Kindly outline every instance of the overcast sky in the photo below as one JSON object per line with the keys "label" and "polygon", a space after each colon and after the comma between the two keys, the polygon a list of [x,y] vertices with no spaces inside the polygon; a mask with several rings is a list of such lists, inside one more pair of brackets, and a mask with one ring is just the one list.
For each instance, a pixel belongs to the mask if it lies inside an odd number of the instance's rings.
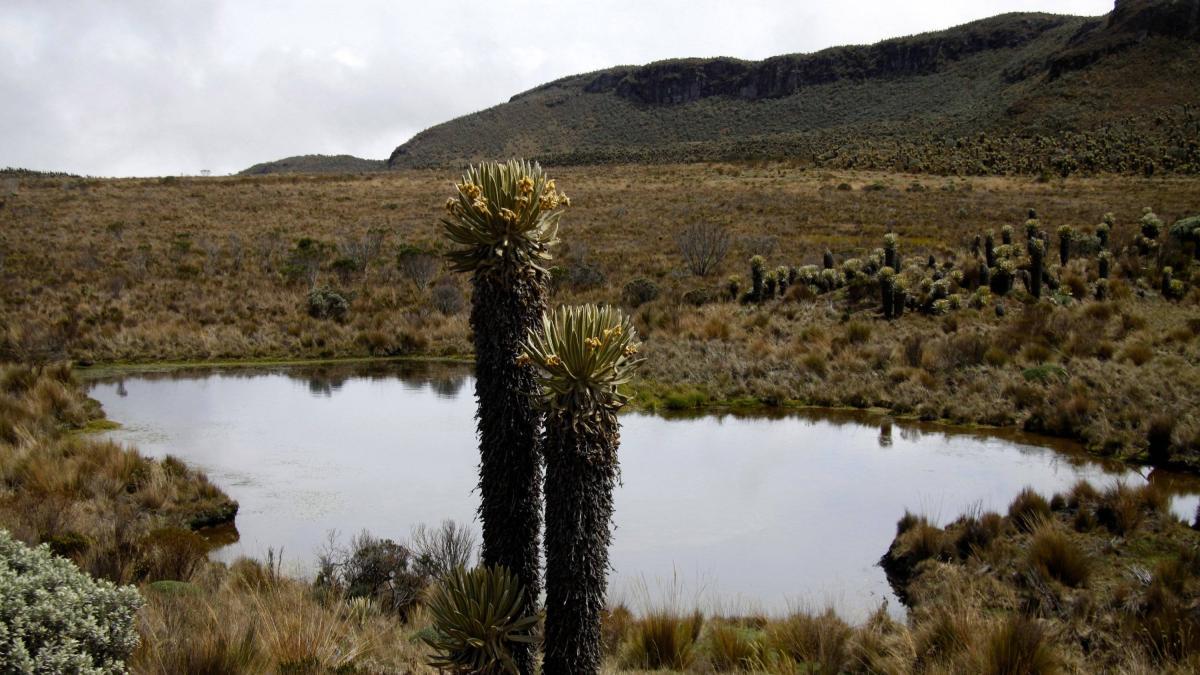
{"label": "overcast sky", "polygon": [[134,1],[0,0],[0,165],[106,176],[225,173],[284,156],[317,153],[386,158],[394,147],[428,126],[502,102],[515,93],[562,76],[623,64],[638,64],[671,57],[724,55],[755,59],[934,30],[1009,11],[1041,11],[1098,16],[1111,10],[1112,0],[813,0],[598,0],[591,2],[384,0],[321,2],[236,0]]}

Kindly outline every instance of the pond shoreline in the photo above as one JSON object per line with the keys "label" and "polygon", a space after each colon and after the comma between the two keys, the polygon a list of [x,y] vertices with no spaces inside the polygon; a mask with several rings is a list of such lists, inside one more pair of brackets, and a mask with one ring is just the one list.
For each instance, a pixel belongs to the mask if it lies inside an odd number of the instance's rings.
{"label": "pond shoreline", "polygon": [[[1052,445],[1026,434],[892,419],[880,411],[793,406],[674,412],[630,411],[623,421],[622,485],[615,551],[619,589],[637,602],[633,584],[643,577],[661,582],[681,569],[685,586],[711,595],[711,600],[781,613],[791,598],[835,602],[861,620],[891,593],[874,563],[892,539],[894,519],[910,507],[925,513],[956,513],[976,502],[999,508],[1025,485],[1061,492],[1077,479],[1142,483],[1146,477],[1117,462],[1097,461],[1069,444]],[[90,393],[123,428],[109,439],[137,446],[150,457],[175,456],[207,472],[245,507],[236,520],[237,541],[215,558],[229,563],[243,555],[260,558],[270,546],[282,548],[307,561],[327,543],[327,533],[364,530],[400,541],[410,527],[443,519],[472,522],[477,461],[471,369],[465,365],[408,360],[403,364],[293,364],[231,369],[183,367],[95,372]],[[1186,501],[1181,508],[1194,511],[1195,485],[1166,480]],[[798,566],[810,570],[806,580],[794,579],[783,569]],[[794,517],[803,513],[826,513],[817,520]],[[741,554],[758,550],[749,568]]]}
{"label": "pond shoreline", "polygon": [[[792,413],[845,414],[883,424],[886,420],[953,433],[980,433],[1007,440],[1034,444],[1070,454],[1078,454],[1137,468],[1158,468],[1200,475],[1200,466],[1178,462],[1154,465],[1142,454],[1120,457],[1105,454],[1089,447],[1078,438],[1028,431],[1012,425],[999,426],[937,418],[931,419],[915,413],[897,413],[882,407],[868,407],[816,405],[793,399],[771,402],[756,398],[707,399],[690,402],[686,407],[674,407],[662,401],[670,395],[660,393],[649,406],[639,402],[639,397],[635,395],[626,411],[658,415],[669,418],[682,418],[726,414],[751,417],[785,416]],[[390,357],[344,357],[319,359],[222,359],[207,361],[108,362],[85,365],[74,364],[73,369],[85,383],[125,375],[139,375],[196,370],[252,370],[258,368],[298,368],[332,366],[407,364],[443,364],[469,366],[475,362],[471,355],[441,356],[406,355]],[[635,394],[643,387],[650,383],[635,381]]]}

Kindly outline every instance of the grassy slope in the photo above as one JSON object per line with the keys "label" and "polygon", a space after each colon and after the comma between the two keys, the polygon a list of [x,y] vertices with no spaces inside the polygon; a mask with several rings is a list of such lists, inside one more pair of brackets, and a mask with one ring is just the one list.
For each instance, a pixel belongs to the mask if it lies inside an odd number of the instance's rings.
{"label": "grassy slope", "polygon": [[[881,322],[873,294],[856,301],[793,297],[760,307],[721,302],[697,308],[679,303],[688,291],[719,288],[730,273],[748,277],[747,258],[764,251],[769,266],[818,264],[826,247],[840,261],[869,254],[889,229],[898,232],[908,261],[954,256],[966,265],[968,243],[977,233],[1023,222],[1026,207],[1037,207],[1048,232],[1065,223],[1087,233],[1107,210],[1118,218],[1113,237],[1119,249],[1134,236],[1141,206],[1151,205],[1167,223],[1190,213],[1200,192],[1192,179],[1072,179],[1058,184],[994,178],[934,182],[911,175],[811,172],[778,165],[574,168],[554,172],[573,200],[555,257],[564,274],[556,302],[622,302],[624,284],[640,276],[657,283],[660,296],[635,312],[650,359],[638,388],[642,404],[681,407],[736,401],[874,406],[924,418],[1027,427],[1082,439],[1100,453],[1145,457],[1148,409],[1173,415],[1173,448],[1180,462],[1200,459],[1200,383],[1197,296],[1166,303],[1153,290],[1154,279],[1121,281],[1114,302],[1061,308],[1023,318],[1019,300],[1007,299],[1007,316],[967,309],[940,318],[911,313],[896,323]],[[436,220],[452,179],[446,173],[414,171],[355,177],[276,177],[159,181],[25,182],[10,203],[0,235],[6,262],[0,272],[0,312],[6,319],[0,347],[9,358],[63,357],[102,362],[211,361],[415,355],[464,356],[471,349],[465,312],[435,310],[433,300],[444,292],[467,292],[463,280],[445,275],[421,290],[395,268],[395,255],[403,245],[441,246]],[[306,284],[284,279],[289,252],[303,236],[329,243],[362,238],[370,227],[383,232],[381,250],[364,271],[340,279],[327,257],[317,277],[352,297],[345,322],[314,319],[305,313]],[[683,266],[673,237],[682,225],[699,221],[724,223],[734,241],[731,253],[712,278],[693,278]],[[1063,366],[1064,375],[1028,382],[1024,371],[1046,363]],[[1097,272],[1094,259],[1076,264],[1073,274],[1090,284]],[[852,339],[843,315],[867,328]],[[1180,268],[1175,277],[1194,285],[1190,271]]]}
{"label": "grassy slope", "polygon": [[[589,84],[604,76],[637,81],[648,77],[679,78],[681,65],[665,75],[656,72],[676,63],[698,68],[712,61],[698,60],[652,64],[641,69],[621,68],[565,78],[515,96],[509,102],[432,127],[398,148],[388,163],[393,167],[446,166],[498,156],[527,156],[554,163],[605,161],[669,161],[785,157],[835,167],[891,168],[910,154],[927,155],[917,166],[935,172],[973,171],[980,160],[1006,171],[1030,173],[1052,164],[1058,154],[1088,155],[1098,143],[1110,154],[1120,147],[1140,165],[1175,147],[1190,123],[1170,128],[1134,120],[1129,117],[1176,112],[1179,105],[1200,103],[1196,70],[1188,66],[1200,57],[1200,46],[1190,39],[1156,37],[1053,78],[1048,75],[1051,60],[1070,49],[1087,52],[1105,31],[1078,37],[1080,29],[1098,22],[1082,18],[1009,14],[935,34],[904,38],[872,47],[837,48],[805,57],[775,57],[803,62],[842,61],[839,79],[803,85],[792,95],[754,100],[717,94],[678,104],[645,103],[612,91],[589,93]],[[955,60],[941,55],[935,68],[905,72],[908,61],[899,58],[894,75],[872,63],[878,51],[902,51],[905,44],[933,45],[918,52],[944,54],[964,36],[1016,30],[1034,20],[1060,24],[1019,45],[973,52]],[[1036,135],[1074,130],[1095,134],[1084,141],[1056,139],[1053,149],[1038,146]],[[974,144],[980,131],[1005,140],[999,149]],[[1096,163],[1110,170],[1134,170],[1105,160]],[[1114,141],[1113,130],[1097,130],[1112,123],[1122,131]],[[959,146],[947,145],[945,137],[960,137]],[[1124,36],[1125,26],[1111,29]]]}

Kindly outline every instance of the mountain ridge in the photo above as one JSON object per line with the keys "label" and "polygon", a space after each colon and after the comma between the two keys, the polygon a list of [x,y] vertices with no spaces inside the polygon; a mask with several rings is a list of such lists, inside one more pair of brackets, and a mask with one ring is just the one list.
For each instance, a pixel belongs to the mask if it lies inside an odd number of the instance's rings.
{"label": "mountain ridge", "polygon": [[[1085,17],[1039,13],[1008,13],[942,30],[860,46],[833,47],[812,53],[783,55],[755,61],[725,57],[672,59],[638,66],[621,66],[560,78],[512,96],[508,102],[428,128],[391,152],[389,168],[452,166],[496,156],[523,155],[551,164],[633,161],[694,161],[740,159],[797,159],[820,164],[820,157],[836,153],[835,167],[888,168],[901,153],[932,155],[924,170],[1009,173],[1067,169],[1127,171],[1200,171],[1200,150],[1184,142],[1196,120],[1192,108],[1200,104],[1200,75],[1178,66],[1200,63],[1200,0],[1119,0],[1107,16]],[[980,133],[1010,149],[1008,159],[988,159],[988,148],[975,146]],[[1028,157],[1016,156],[1049,133],[1057,146]],[[848,156],[844,148],[864,144],[868,135],[879,138],[879,151]],[[930,130],[938,131],[932,144],[962,144],[964,153],[928,147]],[[1156,128],[1142,119],[1149,112],[1169,120]],[[1096,87],[1096,82],[1128,93],[1124,100]],[[1096,147],[1117,142],[1119,153]]]}

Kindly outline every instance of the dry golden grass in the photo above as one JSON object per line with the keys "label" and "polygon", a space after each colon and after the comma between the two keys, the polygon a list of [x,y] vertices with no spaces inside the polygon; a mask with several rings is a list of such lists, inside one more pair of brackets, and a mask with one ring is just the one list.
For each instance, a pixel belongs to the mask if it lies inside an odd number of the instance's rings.
{"label": "dry golden grass", "polygon": [[148,603],[139,616],[142,645],[129,664],[134,673],[170,675],[177,673],[318,673],[341,672],[366,673],[431,673],[435,670],[424,665],[428,655],[414,628],[428,623],[423,616],[415,616],[405,625],[367,602],[350,601],[340,597],[319,597],[308,584],[280,575],[277,570],[243,558],[229,568],[216,564],[205,567],[186,583],[160,583],[142,587]]}
{"label": "dry golden grass", "polygon": [[70,558],[91,574],[122,583],[147,579],[168,578],[192,567],[206,555],[207,547],[190,529],[197,526],[231,520],[238,506],[198,472],[173,459],[158,461],[143,457],[134,450],[86,436],[79,431],[104,422],[97,405],[86,397],[67,366],[0,366],[0,428],[8,431],[0,440],[0,525],[28,544],[49,543],[55,552]]}
{"label": "dry golden grass", "polygon": [[[1011,224],[1021,241],[1027,208],[1035,208],[1047,233],[1065,224],[1086,235],[1107,211],[1115,215],[1111,249],[1120,251],[1136,236],[1142,206],[1151,205],[1166,224],[1196,208],[1200,182],[1190,178],[1101,177],[1042,183],[1023,178],[962,178],[882,173],[813,171],[766,163],[562,168],[552,171],[572,199],[556,254],[556,302],[622,302],[628,282],[646,278],[658,288],[658,296],[635,309],[649,362],[636,386],[642,406],[678,408],[717,404],[799,404],[889,408],[898,415],[1022,428],[1081,440],[1096,453],[1149,460],[1145,410],[1157,410],[1176,423],[1166,431],[1168,459],[1191,466],[1200,463],[1200,291],[1170,303],[1157,296],[1154,274],[1140,258],[1117,255],[1108,302],[1079,298],[1069,307],[1021,304],[1020,293],[1002,300],[1007,316],[997,318],[990,303],[937,317],[910,312],[893,323],[880,322],[876,292],[816,295],[798,286],[783,300],[749,306],[723,301],[697,307],[689,302],[728,298],[726,276],[736,273],[748,289],[748,257],[762,253],[769,268],[820,263],[827,248],[838,262],[871,253],[889,230],[899,234],[904,260],[919,264],[930,254],[975,275],[968,251],[974,236]],[[471,346],[466,315],[455,306],[468,285],[438,270],[418,284],[396,265],[405,246],[437,252],[443,245],[437,222],[455,176],[447,172],[404,171],[360,176],[290,176],[140,180],[25,179],[0,214],[0,357],[23,360],[65,356],[85,362],[178,361],[404,355],[467,355]],[[692,277],[679,253],[675,234],[691,223],[718,223],[730,232],[732,248],[713,276]],[[337,289],[351,300],[343,321],[311,317],[305,303],[310,280]],[[1095,258],[1073,260],[1061,274],[1064,288],[1093,288],[1097,273]],[[323,244],[316,267],[295,256],[305,237]],[[1175,276],[1194,286],[1195,271],[1179,268]]]}
{"label": "dry golden grass", "polygon": [[[1200,642],[1191,637],[1200,626],[1182,607],[1192,606],[1200,593],[1200,566],[1197,555],[1200,534],[1172,516],[1158,486],[1101,490],[1083,483],[1049,501],[1054,510],[1040,513],[1039,525],[1031,532],[1025,525],[1030,495],[1022,495],[1009,517],[965,517],[937,530],[945,540],[961,538],[974,522],[993,521],[996,535],[951,557],[914,558],[906,538],[923,523],[908,517],[908,530],[898,535],[885,559],[885,566],[902,565],[905,570],[888,570],[911,604],[908,626],[917,666],[937,672],[1190,672],[1200,661]],[[1123,507],[1137,512],[1137,517],[1115,538],[1099,514]],[[1079,513],[1093,514],[1082,528]]]}

